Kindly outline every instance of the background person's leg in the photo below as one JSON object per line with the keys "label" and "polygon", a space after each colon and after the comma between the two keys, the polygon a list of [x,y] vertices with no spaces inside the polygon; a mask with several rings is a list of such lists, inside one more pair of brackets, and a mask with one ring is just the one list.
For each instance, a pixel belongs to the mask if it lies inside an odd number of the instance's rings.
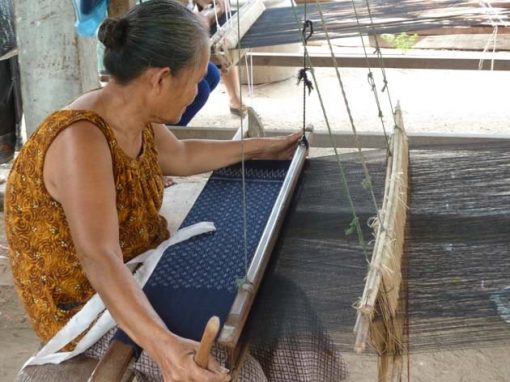
{"label": "background person's leg", "polygon": [[179,126],[186,126],[190,121],[198,112],[205,104],[208,98],[210,93],[217,85],[219,81],[220,77],[219,71],[214,64],[210,63],[208,65],[208,71],[205,77],[199,82],[197,95],[192,103],[186,109],[180,120],[177,124]]}
{"label": "background person's leg", "polygon": [[[229,106],[231,113],[238,115],[244,115],[246,111],[246,106],[241,105],[240,92],[240,82],[237,67],[233,66],[227,70],[221,70],[221,77],[229,98]],[[223,14],[218,20],[219,26],[223,25],[226,21],[226,14]],[[213,36],[217,31],[217,25],[215,24],[210,27],[210,35]],[[236,11],[233,11],[232,14],[236,14]]]}
{"label": "background person's leg", "polygon": [[16,114],[14,92],[14,83],[12,77],[10,61],[8,60],[2,60],[0,63],[0,163],[5,163],[9,161],[13,158],[16,139]]}
{"label": "background person's leg", "polygon": [[234,114],[239,115],[243,115],[245,112],[245,107],[241,106],[240,91],[240,86],[238,72],[236,67],[231,67],[228,71],[222,72],[222,79],[228,94],[229,98],[229,103],[230,111]]}
{"label": "background person's leg", "polygon": [[216,65],[214,63],[210,62],[209,61],[208,67],[208,71],[205,77],[204,76],[205,81],[209,84],[210,91],[214,90],[218,84],[220,80],[220,72]]}

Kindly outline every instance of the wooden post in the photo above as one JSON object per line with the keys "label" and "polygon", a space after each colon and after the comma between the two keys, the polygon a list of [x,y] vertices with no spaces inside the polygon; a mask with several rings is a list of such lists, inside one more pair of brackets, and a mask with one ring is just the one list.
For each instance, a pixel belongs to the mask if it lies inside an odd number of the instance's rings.
{"label": "wooden post", "polygon": [[128,12],[128,10],[135,6],[135,0],[110,0],[109,2],[108,9],[108,13],[110,17],[118,17],[122,16]]}
{"label": "wooden post", "polygon": [[96,39],[79,37],[74,29],[75,15],[72,2],[68,0],[16,0],[15,5],[17,43],[19,55],[22,95],[25,115],[26,131],[28,137],[48,114],[67,105],[81,94],[92,89],[99,87],[97,71],[96,46]]}

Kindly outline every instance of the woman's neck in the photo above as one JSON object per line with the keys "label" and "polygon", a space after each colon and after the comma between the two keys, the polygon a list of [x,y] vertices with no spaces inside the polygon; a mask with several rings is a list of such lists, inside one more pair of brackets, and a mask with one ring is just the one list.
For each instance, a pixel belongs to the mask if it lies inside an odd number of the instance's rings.
{"label": "woman's neck", "polygon": [[95,112],[103,118],[108,124],[112,130],[119,145],[129,156],[136,158],[141,150],[142,144],[142,131],[151,120],[143,90],[139,84],[129,84],[124,86],[111,82],[104,87],[84,94],[67,107],[69,109],[90,110]]}
{"label": "woman's neck", "polygon": [[150,115],[146,106],[143,90],[135,84],[121,85],[112,82],[108,84],[103,88],[98,91],[94,104],[94,107],[100,114],[110,125],[115,132],[127,138],[132,137],[138,137],[147,124],[151,122]]}

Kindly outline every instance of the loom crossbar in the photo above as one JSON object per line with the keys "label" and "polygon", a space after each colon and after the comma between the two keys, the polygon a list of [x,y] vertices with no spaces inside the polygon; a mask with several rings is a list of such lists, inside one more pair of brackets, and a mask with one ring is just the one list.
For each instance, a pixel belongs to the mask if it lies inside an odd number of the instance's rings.
{"label": "loom crossbar", "polygon": [[[380,356],[379,369],[381,381],[385,381],[388,370],[387,358],[399,352],[392,349],[400,347],[399,341],[402,337],[402,325],[398,323],[396,316],[399,299],[399,291],[402,278],[401,267],[404,245],[404,233],[406,222],[407,207],[409,152],[400,108],[396,108],[396,115],[397,125],[393,134],[390,146],[390,153],[387,165],[385,187],[382,210],[379,211],[375,230],[376,238],[363,295],[357,307],[358,312],[354,331],[356,336],[354,348],[357,353],[363,352],[370,333],[371,341]],[[382,325],[373,323],[377,313],[382,319]],[[386,351],[389,347],[393,351]]]}

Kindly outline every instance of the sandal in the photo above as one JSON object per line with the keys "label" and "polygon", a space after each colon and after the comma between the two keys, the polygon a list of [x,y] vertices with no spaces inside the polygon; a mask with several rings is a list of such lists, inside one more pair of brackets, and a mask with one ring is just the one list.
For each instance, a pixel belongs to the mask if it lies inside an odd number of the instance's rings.
{"label": "sandal", "polygon": [[235,115],[240,117],[244,117],[247,113],[247,107],[244,105],[243,105],[239,108],[238,108],[230,106],[230,112]]}

